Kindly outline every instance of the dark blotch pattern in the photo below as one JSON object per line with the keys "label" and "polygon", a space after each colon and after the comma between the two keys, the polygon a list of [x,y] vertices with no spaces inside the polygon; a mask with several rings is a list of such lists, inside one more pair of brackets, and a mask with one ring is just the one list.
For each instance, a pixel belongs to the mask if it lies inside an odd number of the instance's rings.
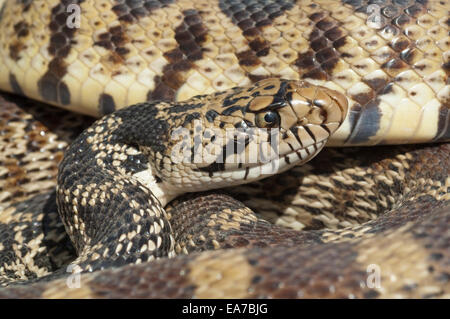
{"label": "dark blotch pattern", "polygon": [[438,129],[435,137],[433,138],[436,140],[449,140],[450,138],[450,106],[445,104],[441,106],[439,114],[438,125]]}
{"label": "dark blotch pattern", "polygon": [[[219,6],[223,13],[231,18],[232,22],[236,24],[242,31],[248,42],[250,49],[236,54],[240,65],[245,66],[255,66],[261,64],[259,57],[265,56],[269,54],[270,47],[270,43],[264,39],[261,32],[264,27],[270,25],[275,18],[281,16],[286,10],[290,10],[293,6],[295,1],[289,0],[278,0],[274,1],[262,0],[247,0],[243,1],[235,0],[219,0]],[[247,74],[254,83],[263,78],[252,78]]]}
{"label": "dark blotch pattern", "polygon": [[309,18],[314,24],[314,29],[310,34],[308,39],[310,43],[310,49],[303,53],[299,53],[297,58],[293,64],[297,67],[302,79],[309,79],[329,80],[334,68],[341,56],[337,49],[345,44],[345,38],[347,34],[346,29],[341,28],[339,23],[329,16],[324,13],[314,13],[309,16]]}
{"label": "dark blotch pattern", "polygon": [[[348,4],[354,7],[356,12],[367,13],[368,6],[372,4],[377,4],[380,9],[381,18],[380,22],[380,31],[387,34],[392,34],[395,38],[388,44],[392,50],[389,54],[389,60],[382,64],[381,68],[391,77],[395,79],[393,81],[386,79],[380,78],[364,81],[372,90],[366,93],[356,95],[351,97],[357,102],[350,112],[350,122],[353,134],[346,140],[351,143],[360,143],[367,142],[371,136],[375,134],[379,128],[379,121],[381,117],[377,105],[380,103],[376,96],[392,93],[392,84],[397,81],[402,81],[402,77],[396,77],[399,73],[408,69],[413,69],[412,62],[419,52],[415,46],[415,42],[402,34],[402,30],[405,24],[416,20],[419,15],[426,13],[426,9],[427,1],[380,1],[358,0],[344,0],[343,3]],[[446,118],[446,114],[440,117],[441,128],[436,137],[443,134]],[[361,115],[355,115],[362,109],[367,110]],[[422,66],[415,66],[419,68]],[[445,108],[443,110],[445,114]]]}
{"label": "dark blotch pattern", "polygon": [[67,72],[67,67],[63,59],[69,54],[74,36],[77,29],[75,28],[69,28],[67,25],[67,20],[70,14],[66,9],[69,4],[80,4],[85,0],[63,0],[56,6],[52,8],[49,28],[51,32],[50,41],[48,51],[53,58],[49,64],[47,71],[38,82],[38,91],[45,101],[54,102],[64,105],[70,104],[70,92],[68,87],[61,79]]}
{"label": "dark blotch pattern", "polygon": [[184,16],[183,22],[175,29],[175,37],[178,47],[168,52],[164,53],[164,57],[170,62],[163,69],[163,75],[155,78],[155,89],[147,94],[148,100],[174,100],[176,91],[184,84],[185,80],[183,73],[189,71],[193,66],[193,62],[202,59],[203,53],[201,45],[206,39],[207,30],[202,21],[201,15],[197,10],[191,9],[183,12]]}
{"label": "dark blotch pattern", "polygon": [[113,53],[109,56],[109,60],[116,64],[122,62],[129,51],[124,45],[130,41],[126,36],[124,31],[124,27],[120,25],[109,28],[107,32],[98,35],[98,40],[93,44],[104,47],[106,49],[111,51]]}
{"label": "dark blotch pattern", "polygon": [[99,102],[99,109],[101,114],[104,115],[109,114],[115,111],[116,110],[116,106],[113,98],[111,95],[103,93],[103,94],[100,95]]}
{"label": "dark blotch pattern", "polygon": [[[46,193],[34,196],[22,202],[17,203],[13,205],[15,212],[12,214],[17,221],[4,224],[0,222],[0,237],[4,246],[0,253],[0,266],[10,265],[13,263],[22,263],[21,259],[32,257],[34,267],[51,272],[55,271],[75,258],[75,252],[57,212],[55,192],[51,191]],[[34,251],[34,247],[27,245],[39,236],[43,236],[41,245],[44,249],[38,252]],[[32,280],[36,278],[35,269],[30,269],[27,264],[24,270],[25,275]],[[12,280],[19,280],[19,277],[14,272],[14,270],[6,270],[5,273]],[[17,239],[17,232],[20,232],[21,240]],[[13,247],[20,247],[19,252]],[[0,285],[5,283],[0,279]]]}
{"label": "dark blotch pattern", "polygon": [[141,18],[149,15],[153,11],[158,9],[163,8],[170,4],[175,2],[175,0],[116,0],[116,5],[112,9],[118,17],[119,21],[130,23],[136,22]]}

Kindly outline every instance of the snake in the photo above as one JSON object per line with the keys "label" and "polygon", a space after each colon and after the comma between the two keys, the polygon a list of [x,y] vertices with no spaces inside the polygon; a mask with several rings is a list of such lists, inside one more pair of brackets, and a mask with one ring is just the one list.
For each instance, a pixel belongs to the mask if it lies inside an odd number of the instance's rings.
{"label": "snake", "polygon": [[[450,164],[449,4],[445,1],[285,0],[141,0],[84,1],[20,0],[0,2],[0,87],[3,91],[1,115],[0,270],[0,297],[57,298],[303,298],[450,297],[450,243]],[[80,287],[72,288],[67,281],[69,265],[79,275]]]}

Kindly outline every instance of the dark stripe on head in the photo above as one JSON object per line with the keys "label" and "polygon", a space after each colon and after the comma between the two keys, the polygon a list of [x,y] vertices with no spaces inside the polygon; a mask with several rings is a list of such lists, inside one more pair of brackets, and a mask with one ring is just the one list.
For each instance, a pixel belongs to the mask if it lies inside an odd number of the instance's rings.
{"label": "dark stripe on head", "polygon": [[242,100],[249,99],[249,97],[245,95],[240,96],[236,97],[235,98],[236,94],[235,93],[231,93],[233,94],[228,95],[224,100],[222,104],[222,107],[226,108],[231,106],[235,104],[239,101]]}
{"label": "dark stripe on head", "polygon": [[227,116],[232,114],[237,111],[243,112],[241,111],[243,111],[243,107],[241,106],[234,105],[234,106],[229,107],[222,111],[222,115],[223,115]]}
{"label": "dark stripe on head", "polygon": [[70,104],[70,93],[66,84],[60,80],[67,72],[67,67],[63,60],[70,53],[73,38],[77,28],[69,28],[67,25],[67,20],[72,13],[67,11],[67,5],[72,4],[79,4],[85,1],[83,0],[74,0],[67,3],[63,1],[51,9],[51,14],[49,28],[51,32],[48,50],[49,54],[54,57],[52,61],[49,64],[47,71],[38,82],[38,89],[41,96],[47,101],[60,103],[64,105]]}
{"label": "dark stripe on head", "polygon": [[202,18],[198,10],[190,9],[183,12],[184,16],[183,22],[175,29],[175,38],[179,47],[164,53],[164,57],[170,62],[163,69],[163,76],[155,78],[155,89],[147,94],[148,100],[174,100],[176,91],[183,85],[186,80],[183,73],[189,71],[193,66],[193,62],[203,58],[202,45],[206,40],[207,30],[202,21]]}
{"label": "dark stripe on head", "polygon": [[[248,136],[246,136],[242,144],[242,139],[241,139],[234,135],[233,139],[228,140],[227,144],[223,146],[221,153],[217,156],[217,160],[209,165],[204,167],[198,168],[199,171],[208,172],[210,177],[212,177],[214,172],[225,171],[225,163],[226,157],[231,156],[226,152],[232,150],[234,154],[240,154],[246,151],[246,148],[252,139]],[[241,162],[238,167],[240,168],[242,167]]]}
{"label": "dark stripe on head", "polygon": [[186,115],[184,121],[182,125],[184,127],[188,124],[192,122],[192,121],[196,119],[200,119],[201,118],[201,114],[197,112],[195,112]]}
{"label": "dark stripe on head", "polygon": [[111,95],[103,93],[103,94],[100,95],[99,102],[99,108],[100,114],[104,115],[109,114],[115,111],[116,110],[116,106],[113,98]]}
{"label": "dark stripe on head", "polygon": [[213,121],[214,123],[214,119],[219,115],[215,110],[208,110],[205,115],[206,118],[208,122],[212,123]]}
{"label": "dark stripe on head", "polygon": [[16,93],[20,95],[24,95],[22,90],[14,74],[10,73],[9,76],[9,81],[12,89],[14,93]]}
{"label": "dark stripe on head", "polygon": [[[294,127],[291,127],[290,130],[298,142],[301,146],[302,149],[303,147],[303,143],[301,139],[298,134],[298,129]],[[292,147],[293,146],[289,145],[291,148],[292,150]]]}
{"label": "dark stripe on head", "polygon": [[316,142],[316,137],[314,133],[312,133],[308,126],[304,126],[305,131],[309,134],[316,144],[317,140]]}

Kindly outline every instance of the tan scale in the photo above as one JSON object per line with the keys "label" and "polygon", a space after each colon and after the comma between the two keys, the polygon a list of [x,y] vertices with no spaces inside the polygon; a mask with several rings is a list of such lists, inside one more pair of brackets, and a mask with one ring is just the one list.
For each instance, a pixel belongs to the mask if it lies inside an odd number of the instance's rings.
{"label": "tan scale", "polygon": [[[179,0],[138,19],[133,23],[118,21],[110,1],[93,2],[87,1],[81,3],[81,27],[75,31],[69,54],[63,59],[67,72],[61,79],[69,88],[71,102],[63,107],[74,111],[99,116],[98,104],[102,93],[112,96],[116,108],[147,100],[147,94],[158,86],[156,78],[164,76],[164,68],[171,63],[165,55],[179,46],[174,38],[176,29],[183,21],[183,12],[191,9],[198,13],[206,33],[199,44],[204,53],[201,58],[190,62],[192,66],[186,71],[174,71],[172,75],[176,100],[183,100],[197,94],[203,94],[251,83],[256,78],[275,76],[290,79],[304,79],[344,93],[349,99],[352,112],[365,113],[365,107],[356,107],[356,103],[379,99],[379,128],[368,140],[357,142],[349,140],[352,126],[349,118],[331,140],[329,145],[352,145],[396,144],[424,142],[437,137],[439,113],[448,113],[449,86],[446,80],[448,74],[443,67],[449,60],[448,26],[445,21],[448,4],[430,0],[426,9],[403,26],[404,35],[398,35],[382,28],[376,29],[366,24],[367,15],[363,13],[353,14],[352,7],[329,0],[307,1],[293,7],[274,19],[271,24],[260,28],[260,34],[248,36],[224,14],[215,2]],[[34,1],[24,13],[22,5],[5,2],[0,37],[1,46],[0,87],[12,91],[9,75],[13,74],[24,94],[42,101],[37,85],[53,57],[48,52],[50,11],[59,1]],[[299,56],[311,52],[309,36],[317,29],[316,24],[326,21],[346,38],[344,45],[337,48],[337,60],[326,81],[305,75],[309,71],[297,65]],[[120,28],[127,53],[121,56],[97,44],[101,35],[115,28]],[[396,96],[404,95],[403,99],[389,99],[387,95],[378,93],[366,84],[377,79],[400,84],[395,91]],[[252,41],[268,42],[268,54],[257,57],[248,44]],[[15,33],[13,26],[20,22],[28,24],[26,37]],[[413,90],[400,85],[410,78],[417,82]],[[238,63],[241,54],[253,56],[252,63]],[[400,67],[379,69],[381,65],[391,62]],[[398,54],[407,52],[409,61],[400,60]],[[311,21],[313,16],[320,17],[318,21]],[[416,90],[422,94],[411,95]],[[448,122],[448,117],[440,120]],[[397,81],[398,76],[405,80]]]}

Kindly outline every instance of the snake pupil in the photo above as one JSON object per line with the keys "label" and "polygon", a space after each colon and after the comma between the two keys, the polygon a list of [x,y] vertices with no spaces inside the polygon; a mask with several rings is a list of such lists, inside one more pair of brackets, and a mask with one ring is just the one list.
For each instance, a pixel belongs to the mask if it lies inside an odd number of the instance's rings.
{"label": "snake pupil", "polygon": [[270,128],[274,127],[279,126],[280,118],[277,112],[272,111],[268,111],[268,112],[262,114],[258,114],[257,117],[257,124],[259,127]]}
{"label": "snake pupil", "polygon": [[269,112],[265,114],[264,118],[267,123],[274,123],[276,120],[276,114],[273,112]]}

